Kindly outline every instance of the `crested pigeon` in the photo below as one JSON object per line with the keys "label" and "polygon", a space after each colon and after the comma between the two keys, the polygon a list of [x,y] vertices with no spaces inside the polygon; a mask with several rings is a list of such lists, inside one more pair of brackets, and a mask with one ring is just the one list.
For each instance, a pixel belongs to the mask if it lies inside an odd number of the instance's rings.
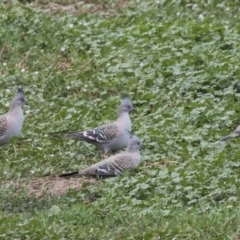
{"label": "crested pigeon", "polygon": [[124,170],[130,171],[136,168],[140,164],[141,158],[139,149],[141,148],[141,142],[139,138],[135,135],[133,133],[128,144],[127,150],[116,155],[107,158],[85,169],[78,172],[69,173],[60,175],[60,177],[68,177],[82,175],[97,176],[108,177],[112,177],[121,175]]}
{"label": "crested pigeon", "polygon": [[116,152],[126,147],[127,147],[130,136],[128,132],[129,130],[131,133],[131,121],[129,115],[129,111],[135,110],[129,97],[125,96],[123,99],[119,108],[119,113],[118,117],[116,121],[108,124],[97,127],[93,129],[81,132],[77,132],[66,135],[70,138],[77,139],[95,145],[98,149],[103,150],[105,154],[109,152]]}
{"label": "crested pigeon", "polygon": [[8,112],[2,115],[0,115],[0,146],[7,144],[8,144],[11,137],[19,135],[21,131],[24,119],[23,111],[22,108],[25,103],[26,105],[26,101],[21,88],[19,87],[16,95],[13,99],[10,107]]}
{"label": "crested pigeon", "polygon": [[240,124],[234,131],[234,132],[229,135],[226,136],[222,138],[218,141],[215,143],[222,142],[229,140],[233,138],[240,137]]}

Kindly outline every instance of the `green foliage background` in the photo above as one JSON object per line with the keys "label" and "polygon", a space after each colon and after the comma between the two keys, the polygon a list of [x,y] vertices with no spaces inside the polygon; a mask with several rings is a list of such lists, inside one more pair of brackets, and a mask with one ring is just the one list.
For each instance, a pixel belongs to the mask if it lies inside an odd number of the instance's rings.
{"label": "green foliage background", "polygon": [[[94,1],[90,4],[101,6],[101,11],[78,14],[66,11],[52,12],[44,5],[49,1],[37,1],[37,5],[15,1],[0,3],[0,88],[0,105],[2,113],[7,111],[9,103],[15,94],[17,85],[21,85],[30,106],[25,108],[26,117],[22,134],[6,147],[0,149],[0,180],[12,183],[46,175],[54,175],[83,168],[99,160],[99,154],[93,146],[63,138],[57,139],[48,137],[52,133],[65,133],[94,127],[100,124],[115,120],[119,103],[124,94],[129,94],[138,111],[131,115],[134,132],[143,140],[142,162],[135,175],[99,181],[97,186],[86,185],[82,192],[72,190],[63,197],[46,196],[42,199],[26,197],[24,191],[20,194],[15,193],[14,184],[1,185],[0,201],[0,235],[2,239],[221,239],[240,239],[240,193],[239,189],[240,163],[239,140],[230,141],[225,144],[212,144],[222,136],[229,134],[239,123],[240,71],[239,67],[240,51],[240,18],[238,1],[198,0],[130,1],[128,7],[119,8],[116,0],[105,3]],[[55,1],[59,4],[69,4],[69,1]]]}

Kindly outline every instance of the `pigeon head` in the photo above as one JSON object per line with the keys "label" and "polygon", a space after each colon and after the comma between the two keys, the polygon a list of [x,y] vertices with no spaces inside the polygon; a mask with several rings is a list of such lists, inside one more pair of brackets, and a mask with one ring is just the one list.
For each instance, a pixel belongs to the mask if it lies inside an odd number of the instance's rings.
{"label": "pigeon head", "polygon": [[125,95],[121,103],[119,110],[121,112],[129,112],[135,110],[133,106],[130,98],[128,98],[130,97],[126,95],[126,97]]}
{"label": "pigeon head", "polygon": [[12,101],[11,108],[12,109],[16,107],[21,107],[25,104],[27,104],[21,88],[19,87],[18,86],[18,91],[16,95],[13,99]]}
{"label": "pigeon head", "polygon": [[128,151],[138,151],[141,147],[142,144],[140,140],[136,135],[129,131],[128,132],[130,133],[131,137],[128,143]]}

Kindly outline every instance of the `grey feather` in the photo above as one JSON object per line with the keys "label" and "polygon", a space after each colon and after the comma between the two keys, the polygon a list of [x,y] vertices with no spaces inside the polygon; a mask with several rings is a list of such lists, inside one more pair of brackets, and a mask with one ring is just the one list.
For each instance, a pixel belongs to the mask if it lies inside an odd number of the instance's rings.
{"label": "grey feather", "polygon": [[130,137],[127,131],[131,131],[131,121],[129,115],[130,111],[134,110],[132,103],[129,97],[125,96],[120,105],[119,110],[119,114],[117,120],[114,122],[97,127],[93,129],[80,132],[75,132],[67,135],[67,137],[80,140],[95,145],[99,149],[105,152],[105,153],[110,152],[115,152],[122,149],[126,147],[128,143]]}
{"label": "grey feather", "polygon": [[139,150],[141,147],[141,143],[140,139],[136,136],[132,134],[130,141],[129,141],[127,150],[118,154],[105,159],[85,169],[78,172],[69,173],[61,175],[59,176],[62,177],[77,176],[82,175],[103,176],[117,176],[121,175],[124,170],[131,171],[136,168],[140,164],[141,158]]}
{"label": "grey feather", "polygon": [[3,115],[1,116],[0,117],[0,137],[4,136],[5,130],[6,132],[7,124],[7,118]]}
{"label": "grey feather", "polygon": [[19,87],[16,95],[13,99],[8,112],[2,115],[0,115],[0,146],[7,144],[8,144],[10,139],[14,136],[18,136],[21,132],[24,119],[23,111],[22,108],[25,103],[26,105],[26,101],[21,88]]}

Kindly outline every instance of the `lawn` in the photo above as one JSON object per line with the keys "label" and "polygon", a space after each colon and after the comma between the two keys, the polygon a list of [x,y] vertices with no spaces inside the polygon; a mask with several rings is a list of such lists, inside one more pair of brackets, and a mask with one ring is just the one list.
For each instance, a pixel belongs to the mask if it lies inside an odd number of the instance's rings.
{"label": "lawn", "polygon": [[[6,112],[18,86],[22,87],[29,106],[24,106],[25,120],[21,135],[12,139],[10,144],[0,148],[0,239],[147,239],[240,239],[240,139],[236,138],[225,143],[214,143],[231,132],[240,124],[240,40],[240,13],[238,1],[216,0],[152,0],[136,1],[112,0],[108,1],[44,0],[2,0],[0,6],[0,113]],[[120,102],[125,93],[129,95],[137,111],[131,114],[134,133],[142,140],[142,162],[133,175],[125,174],[119,178],[99,179],[84,177],[67,179],[59,178],[60,174],[79,170],[99,161],[105,156],[90,144],[65,138],[66,133],[92,128],[115,120]]]}

